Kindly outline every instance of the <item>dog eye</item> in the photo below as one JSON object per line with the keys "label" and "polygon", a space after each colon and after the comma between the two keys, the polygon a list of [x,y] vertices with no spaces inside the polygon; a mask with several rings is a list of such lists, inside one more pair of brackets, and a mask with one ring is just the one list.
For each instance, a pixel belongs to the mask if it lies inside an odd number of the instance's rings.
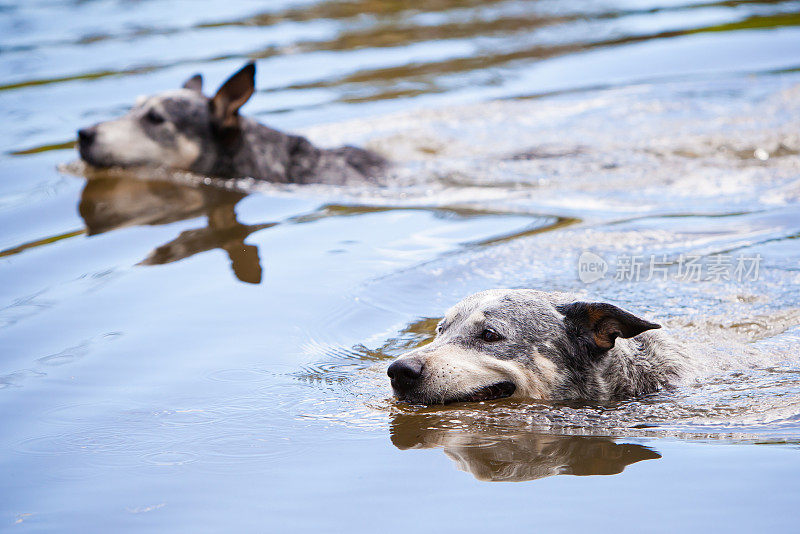
{"label": "dog eye", "polygon": [[150,109],[145,116],[145,119],[152,124],[157,125],[162,123],[165,121],[164,117],[155,110]]}
{"label": "dog eye", "polygon": [[504,337],[495,331],[491,329],[484,329],[479,336],[482,341],[489,342],[493,342],[500,341],[504,339]]}

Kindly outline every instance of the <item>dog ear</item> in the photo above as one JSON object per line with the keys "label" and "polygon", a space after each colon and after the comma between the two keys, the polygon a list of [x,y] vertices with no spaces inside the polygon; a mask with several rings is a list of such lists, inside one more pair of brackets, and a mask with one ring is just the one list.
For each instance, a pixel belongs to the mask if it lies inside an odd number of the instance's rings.
{"label": "dog ear", "polygon": [[190,78],[184,83],[182,87],[202,94],[202,89],[203,79],[201,74],[196,74]]}
{"label": "dog ear", "polygon": [[573,328],[577,330],[577,335],[588,335],[590,339],[602,352],[611,349],[617,337],[631,338],[647,330],[662,328],[659,324],[649,322],[615,306],[605,303],[577,302],[561,306],[557,308],[565,317],[565,321]]}
{"label": "dog ear", "polygon": [[238,123],[238,111],[248,100],[254,92],[255,76],[255,64],[251,62],[229,78],[220,88],[210,102],[211,110],[213,119],[217,125],[224,128],[235,127]]}

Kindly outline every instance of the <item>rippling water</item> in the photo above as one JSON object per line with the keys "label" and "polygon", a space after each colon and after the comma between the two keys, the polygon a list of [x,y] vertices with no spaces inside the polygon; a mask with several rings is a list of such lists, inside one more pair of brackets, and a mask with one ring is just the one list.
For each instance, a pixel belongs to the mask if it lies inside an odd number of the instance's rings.
{"label": "rippling water", "polygon": [[[524,527],[566,531],[603,527],[624,531],[795,529],[800,433],[800,132],[800,1],[402,1],[55,1],[0,2],[0,408],[0,530],[107,531],[463,530]],[[567,290],[614,301],[663,324],[695,347],[700,370],[687,385],[654,396],[606,405],[503,401],[424,408],[393,403],[384,371],[390,359],[431,339],[438,320],[449,306],[473,291],[502,286]],[[257,93],[243,110],[274,127],[305,133],[320,145],[363,144],[395,161],[392,177],[373,187],[275,186],[245,180],[229,183],[192,176],[90,171],[74,161],[73,139],[76,128],[121,114],[139,95],[172,88],[198,71],[214,86],[249,58],[258,61]],[[681,279],[677,271],[684,256],[696,256],[705,267],[722,258],[759,258],[757,276]],[[663,261],[668,274],[632,282],[614,271],[633,257]],[[607,276],[588,285],[578,279],[579,257],[588,250],[609,265]]]}

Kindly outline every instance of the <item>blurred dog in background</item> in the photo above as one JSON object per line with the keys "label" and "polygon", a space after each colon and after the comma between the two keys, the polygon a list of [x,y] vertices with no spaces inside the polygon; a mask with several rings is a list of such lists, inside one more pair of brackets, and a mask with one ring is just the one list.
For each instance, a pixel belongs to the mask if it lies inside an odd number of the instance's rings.
{"label": "blurred dog in background", "polygon": [[78,131],[78,147],[82,160],[95,167],[162,167],[227,178],[248,177],[279,183],[317,183],[340,184],[368,181],[385,169],[387,161],[379,155],[359,148],[348,146],[330,150],[317,148],[302,136],[282,133],[240,115],[239,110],[254,93],[255,65],[251,62],[229,78],[211,99],[202,94],[202,78],[199,74],[192,77],[179,89],[141,98],[129,113],[118,119],[100,123]]}

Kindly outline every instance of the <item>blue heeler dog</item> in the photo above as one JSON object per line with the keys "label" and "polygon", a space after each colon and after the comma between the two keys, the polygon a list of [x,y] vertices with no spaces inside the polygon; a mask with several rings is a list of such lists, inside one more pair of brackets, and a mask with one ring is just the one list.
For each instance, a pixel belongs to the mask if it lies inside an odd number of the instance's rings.
{"label": "blue heeler dog", "polygon": [[279,183],[318,183],[341,184],[367,181],[376,177],[386,168],[387,162],[381,156],[359,148],[347,146],[330,150],[317,148],[302,136],[281,133],[240,115],[239,110],[254,93],[255,64],[249,63],[226,81],[211,99],[202,94],[202,77],[198,74],[189,79],[182,88],[139,99],[131,111],[119,119],[100,123],[78,131],[80,157],[88,164],[99,167],[159,167],[227,178],[248,177]]}
{"label": "blue heeler dog", "polygon": [[497,289],[478,293],[465,299],[449,310],[437,328],[437,336],[431,343],[401,356],[389,366],[388,373],[396,398],[410,403],[435,404],[488,400],[507,397],[533,399],[607,401],[652,393],[677,381],[690,370],[690,359],[683,345],[659,331],[660,325],[645,320],[610,304],[579,301],[567,294],[521,289]]}

